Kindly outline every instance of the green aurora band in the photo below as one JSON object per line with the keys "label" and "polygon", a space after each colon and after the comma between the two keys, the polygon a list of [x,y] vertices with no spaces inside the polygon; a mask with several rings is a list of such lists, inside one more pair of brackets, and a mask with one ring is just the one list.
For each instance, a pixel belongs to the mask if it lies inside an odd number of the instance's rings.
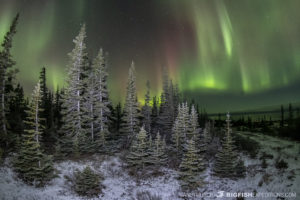
{"label": "green aurora band", "polygon": [[[94,56],[100,47],[109,52],[110,76],[109,84],[111,92],[111,96],[115,103],[124,99],[127,71],[132,60],[136,62],[139,101],[142,101],[145,90],[145,83],[148,78],[151,83],[151,95],[158,95],[161,91],[161,67],[166,65],[173,80],[178,83],[180,89],[186,93],[213,94],[238,94],[243,96],[261,94],[265,92],[290,86],[300,81],[300,30],[299,15],[300,1],[286,0],[239,0],[235,1],[225,0],[191,0],[183,1],[167,0],[161,1],[157,0],[151,1],[144,6],[142,2],[136,1],[127,4],[119,2],[109,3],[107,1],[59,0],[39,1],[35,0],[22,1],[12,0],[0,0],[0,40],[4,36],[15,14],[20,11],[21,16],[16,37],[14,41],[13,50],[14,58],[20,71],[18,76],[21,84],[25,86],[25,92],[29,94],[38,78],[41,67],[46,66],[48,75],[48,83],[53,89],[64,86],[65,67],[67,63],[67,54],[72,48],[72,40],[77,33],[82,23],[86,22],[88,34],[87,42],[90,58]],[[292,96],[289,101],[293,101],[299,97]],[[276,102],[264,102],[264,104],[271,104]]]}

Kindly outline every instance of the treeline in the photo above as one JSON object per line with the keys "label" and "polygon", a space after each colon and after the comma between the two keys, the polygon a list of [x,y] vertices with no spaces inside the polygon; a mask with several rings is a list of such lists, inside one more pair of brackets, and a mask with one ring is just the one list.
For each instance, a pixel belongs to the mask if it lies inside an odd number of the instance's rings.
{"label": "treeline", "polygon": [[[300,141],[300,116],[299,109],[294,109],[291,103],[287,106],[287,110],[283,105],[280,106],[279,119],[274,117],[272,119],[272,115],[263,115],[262,117],[258,117],[242,116],[238,118],[236,117],[232,122],[233,126],[239,131],[243,131],[260,132],[264,134],[297,140]],[[216,121],[216,126],[222,126],[223,120],[219,117]]]}

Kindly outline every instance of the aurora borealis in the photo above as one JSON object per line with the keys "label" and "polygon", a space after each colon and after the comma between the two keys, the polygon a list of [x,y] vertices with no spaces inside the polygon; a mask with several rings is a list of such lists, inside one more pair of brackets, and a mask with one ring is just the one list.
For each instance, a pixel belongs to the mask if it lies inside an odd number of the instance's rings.
{"label": "aurora borealis", "polygon": [[48,84],[53,88],[63,85],[68,52],[73,48],[72,40],[77,34],[82,23],[86,23],[87,29],[87,45],[89,54],[92,59],[100,47],[109,53],[110,90],[112,99],[116,102],[124,98],[127,72],[132,60],[134,59],[137,72],[139,99],[143,98],[147,79],[151,81],[152,94],[159,94],[161,85],[161,67],[166,65],[173,80],[178,83],[180,89],[188,96],[195,99],[209,111],[214,112],[228,109],[235,110],[268,105],[300,101],[300,33],[299,12],[300,2],[296,0],[233,0],[175,0],[129,1],[115,0],[111,1],[97,0],[0,0],[0,41],[8,29],[11,21],[16,13],[20,12],[20,20],[17,34],[14,41],[13,54],[20,72],[18,76],[27,93],[31,91],[38,78],[41,67],[46,66],[48,73]]}

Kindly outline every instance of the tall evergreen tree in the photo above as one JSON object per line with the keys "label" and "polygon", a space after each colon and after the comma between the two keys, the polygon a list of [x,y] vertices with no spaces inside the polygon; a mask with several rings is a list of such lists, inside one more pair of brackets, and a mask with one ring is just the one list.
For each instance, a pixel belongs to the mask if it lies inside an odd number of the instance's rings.
{"label": "tall evergreen tree", "polygon": [[197,150],[199,151],[199,154],[203,159],[207,148],[208,143],[207,139],[208,141],[207,134],[206,136],[202,130],[201,132],[201,130],[198,123],[198,114],[196,110],[194,105],[192,105],[191,108],[191,112],[189,116],[188,126],[189,124],[187,135],[187,140],[193,139],[195,141]]}
{"label": "tall evergreen tree", "polygon": [[53,109],[53,122],[56,130],[59,130],[62,124],[62,112],[61,114],[62,106],[62,97],[64,93],[64,89],[61,89],[57,88],[55,94]]}
{"label": "tall evergreen tree", "polygon": [[138,120],[139,113],[137,97],[136,84],[136,79],[134,63],[132,62],[129,72],[127,87],[127,91],[122,121],[124,122],[121,125],[121,131],[126,138],[125,147],[129,147],[131,143],[133,138],[134,138],[138,131],[139,123],[139,118]]}
{"label": "tall evergreen tree", "polygon": [[195,145],[195,142],[192,138],[190,141],[189,139],[187,151],[184,155],[183,159],[179,167],[179,178],[181,186],[183,190],[193,190],[198,188],[204,186],[205,182],[204,181],[204,177],[203,173],[204,167],[204,162],[203,158],[199,156],[197,149]]}
{"label": "tall evergreen tree", "polygon": [[[160,134],[161,133],[157,132],[156,138],[151,146],[149,146],[150,151],[150,155],[149,162],[157,167],[162,166],[167,162],[166,145],[165,140],[161,138]],[[152,140],[151,138],[150,141]]]}
{"label": "tall evergreen tree", "polygon": [[214,122],[208,121],[205,123],[205,127],[203,131],[204,142],[207,146],[208,145],[211,143],[212,139],[212,131],[213,133],[212,123]]}
{"label": "tall evergreen tree", "polygon": [[280,127],[283,127],[284,125],[284,111],[285,113],[283,105],[281,105],[281,111],[280,109],[281,113],[281,118],[280,123]]}
{"label": "tall evergreen tree", "polygon": [[157,133],[159,129],[158,124],[158,113],[159,115],[158,104],[159,104],[158,100],[155,95],[152,100],[153,102],[151,114],[151,134],[153,135]]}
{"label": "tall evergreen tree", "polygon": [[293,122],[294,116],[293,107],[292,109],[292,105],[293,104],[289,103],[289,125],[291,126]]}
{"label": "tall evergreen tree", "polygon": [[147,91],[145,95],[145,104],[142,108],[143,122],[145,129],[148,133],[151,133],[151,113],[152,109],[150,105],[150,83],[148,80],[146,84],[147,88]]}
{"label": "tall evergreen tree", "polygon": [[52,104],[53,98],[52,94],[48,89],[46,81],[46,69],[47,68],[43,67],[40,73],[41,94],[42,97],[41,101],[41,105],[40,105],[43,110],[41,113],[41,117],[45,119],[42,123],[45,128],[42,134],[43,138],[43,143],[47,146],[49,146],[49,142],[50,143],[54,141],[51,141],[51,130],[53,123],[53,109]]}
{"label": "tall evergreen tree", "polygon": [[148,161],[149,151],[148,152],[147,138],[147,134],[146,130],[142,127],[136,137],[133,141],[130,148],[130,151],[127,157],[127,161],[130,166],[136,167],[140,169],[143,169],[145,165]]}
{"label": "tall evergreen tree", "polygon": [[174,101],[175,90],[172,79],[169,82],[169,86],[168,90],[169,98],[168,100],[169,104],[169,112],[172,119],[172,121],[173,123],[176,117],[175,112],[175,107],[177,107],[177,106]]}
{"label": "tall evergreen tree", "polygon": [[196,141],[200,139],[200,130],[198,122],[198,114],[193,104],[191,107],[191,111],[188,123],[189,123],[189,127],[188,127],[189,129],[187,133],[188,135],[188,139],[192,139],[190,138],[194,137],[198,139],[194,142],[198,142],[200,141]]}
{"label": "tall evergreen tree", "polygon": [[163,78],[162,76],[163,84],[163,90],[161,96],[161,101],[159,113],[158,122],[159,130],[162,135],[165,135],[167,140],[170,140],[172,131],[173,121],[174,123],[173,109],[171,99],[172,97],[170,93],[170,89],[169,85],[170,85],[168,74],[166,68],[163,68]]}
{"label": "tall evergreen tree", "polygon": [[28,112],[28,116],[25,122],[27,127],[23,136],[22,140],[22,144],[19,152],[14,162],[14,166],[20,177],[26,182],[30,184],[34,184],[36,186],[40,186],[42,185],[53,177],[53,166],[52,162],[51,157],[44,154],[43,153],[40,146],[41,136],[42,131],[44,127],[41,125],[41,121],[45,119],[40,117],[42,110],[40,107],[41,100],[42,98],[41,94],[40,83],[38,83],[34,90],[31,103],[30,108]]}
{"label": "tall evergreen tree", "polygon": [[84,100],[82,105],[86,108],[84,109],[87,112],[83,114],[83,119],[82,117],[83,125],[84,123],[83,128],[84,128],[86,133],[91,135],[86,135],[89,139],[86,140],[86,143],[84,151],[91,152],[96,151],[97,149],[95,141],[96,132],[96,122],[95,122],[97,115],[95,111],[95,107],[97,99],[95,95],[96,93],[95,89],[96,91],[95,80],[96,82],[95,73],[91,70],[87,79],[84,79],[87,88],[83,95]]}
{"label": "tall evergreen tree", "polygon": [[102,137],[102,142],[104,142],[104,139],[108,133],[108,128],[110,112],[109,106],[110,104],[107,85],[108,85],[107,80],[108,77],[107,66],[106,60],[102,49],[101,48],[97,56],[93,63],[93,68],[95,71],[95,75],[96,79],[95,83],[96,89],[96,97],[95,112],[99,114],[98,115],[96,119],[96,126],[97,124],[100,132],[101,139]]}
{"label": "tall evergreen tree", "polygon": [[24,96],[24,92],[22,87],[19,83],[14,89],[14,93],[13,98],[10,99],[9,104],[9,112],[7,115],[7,119],[8,123],[10,126],[11,136],[14,136],[9,138],[14,141],[9,141],[10,144],[14,144],[18,137],[22,135],[24,129],[24,125],[23,121],[24,121],[26,117],[27,103],[25,100]]}
{"label": "tall evergreen tree", "polygon": [[182,152],[186,147],[186,141],[187,141],[189,137],[192,138],[189,136],[189,132],[191,131],[190,125],[190,121],[189,110],[187,103],[183,103],[178,105],[178,114],[174,123],[173,128],[172,140],[174,148],[177,153],[177,155],[180,155],[184,152]]}
{"label": "tall evergreen tree", "polygon": [[86,122],[88,129],[89,134],[90,132],[90,139],[91,137],[90,143],[94,144],[94,150],[98,151],[101,145],[104,149],[106,138],[109,132],[108,128],[109,124],[109,120],[110,112],[109,106],[110,104],[108,96],[107,81],[108,74],[107,69],[107,65],[105,57],[102,49],[100,49],[98,55],[93,61],[91,70],[87,80],[87,91],[85,95],[85,99],[86,99],[85,103],[87,115],[85,124]]}
{"label": "tall evergreen tree", "polygon": [[181,96],[178,86],[178,84],[175,84],[172,95],[173,99],[173,103],[174,109],[173,107],[174,111],[174,118],[175,116],[174,121],[175,119],[178,114],[178,105],[180,102]]}
{"label": "tall evergreen tree", "polygon": [[66,153],[79,153],[79,151],[84,151],[84,147],[86,133],[82,126],[83,124],[83,113],[84,113],[82,104],[83,100],[83,96],[82,93],[84,89],[84,81],[81,79],[84,72],[84,68],[86,63],[85,58],[87,54],[85,50],[86,46],[84,40],[86,36],[85,25],[83,25],[80,30],[78,36],[73,40],[75,47],[69,55],[70,61],[68,66],[67,85],[65,92],[63,96],[63,105],[62,109],[63,119],[63,124],[61,130],[65,137],[60,141],[64,143],[60,148]]}
{"label": "tall evergreen tree", "polygon": [[122,117],[122,109],[120,101],[114,108],[112,106],[111,113],[110,122],[111,120],[110,126],[110,130],[112,139],[116,140],[117,139],[120,137],[119,132],[121,127]]}
{"label": "tall evergreen tree", "polygon": [[223,177],[233,178],[235,175],[235,167],[237,163],[237,154],[235,150],[234,142],[231,135],[232,131],[230,122],[231,122],[230,118],[230,114],[228,112],[226,122],[226,131],[225,136],[222,141],[222,148],[220,149],[216,155],[216,159],[214,167],[214,174],[218,176]]}
{"label": "tall evergreen tree", "polygon": [[15,65],[15,61],[12,60],[12,57],[11,52],[13,36],[15,35],[16,31],[16,27],[18,22],[19,16],[19,14],[17,14],[12,23],[9,30],[4,37],[4,41],[1,45],[2,48],[0,52],[0,96],[1,96],[0,100],[1,104],[0,111],[0,124],[1,128],[0,143],[4,144],[7,148],[8,144],[7,134],[7,127],[6,110],[7,106],[6,101],[7,100],[6,93],[6,84],[7,86],[6,79],[8,78],[9,74],[15,72],[13,71],[8,71]]}

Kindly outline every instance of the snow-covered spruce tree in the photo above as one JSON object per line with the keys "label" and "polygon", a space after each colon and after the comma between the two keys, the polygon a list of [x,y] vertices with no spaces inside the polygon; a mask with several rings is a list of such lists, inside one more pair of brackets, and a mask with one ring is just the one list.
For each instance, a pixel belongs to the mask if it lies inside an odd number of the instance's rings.
{"label": "snow-covered spruce tree", "polygon": [[181,186],[184,191],[189,190],[194,190],[198,188],[198,187],[202,187],[205,184],[204,179],[203,171],[204,167],[204,163],[203,158],[199,156],[199,154],[195,145],[195,141],[193,139],[189,140],[188,145],[187,152],[184,154],[183,159],[179,167],[179,178]]}
{"label": "snow-covered spruce tree", "polygon": [[61,113],[62,103],[61,98],[62,94],[64,91],[63,89],[59,89],[59,87],[57,87],[55,95],[53,102],[53,123],[56,130],[59,130],[61,126],[62,122],[61,123],[62,117]]}
{"label": "snow-covered spruce tree", "polygon": [[151,113],[152,109],[150,105],[150,83],[148,80],[146,84],[147,88],[147,91],[145,95],[145,103],[143,107],[142,108],[143,124],[145,128],[145,130],[149,133],[151,133]]}
{"label": "snow-covered spruce tree", "polygon": [[235,167],[236,177],[238,178],[242,178],[246,176],[246,168],[244,164],[244,161],[241,159],[239,159]]}
{"label": "snow-covered spruce tree", "polygon": [[130,151],[126,158],[129,165],[129,166],[138,168],[139,169],[143,169],[148,160],[149,153],[148,148],[147,133],[144,128],[142,126],[139,132],[136,136],[136,137],[133,141],[130,148]]}
{"label": "snow-covered spruce tree", "polygon": [[160,101],[161,101],[159,112],[158,121],[157,121],[160,133],[165,136],[166,136],[167,141],[171,138],[173,122],[174,122],[174,115],[173,117],[174,108],[171,106],[173,105],[171,101],[172,96],[171,96],[170,92],[169,81],[168,73],[166,69],[167,68],[163,68],[163,78],[162,76],[163,84],[163,90],[162,92]]}
{"label": "snow-covered spruce tree", "polygon": [[14,167],[16,171],[23,180],[28,183],[37,186],[42,186],[53,177],[53,168],[52,159],[50,156],[43,154],[40,145],[41,138],[41,134],[43,129],[41,122],[43,119],[39,117],[42,111],[40,107],[41,100],[41,96],[40,83],[38,83],[34,90],[31,103],[30,108],[28,112],[28,116],[25,122],[27,126],[23,135],[22,139],[22,143],[19,151],[14,161]]}
{"label": "snow-covered spruce tree", "polygon": [[197,140],[194,142],[198,143],[200,139],[200,130],[198,122],[198,114],[194,106],[195,105],[192,105],[191,110],[191,111],[188,123],[189,123],[189,125],[187,133],[187,138],[190,139],[193,137],[195,137]]}
{"label": "snow-covered spruce tree", "polygon": [[159,115],[158,107],[158,103],[159,105],[158,98],[157,100],[156,96],[154,96],[152,102],[153,102],[152,106],[151,117],[151,135],[155,135],[158,131],[159,130],[158,123],[158,113]]}
{"label": "snow-covered spruce tree", "polygon": [[160,134],[158,131],[155,139],[151,146],[149,146],[150,153],[149,162],[149,163],[154,165],[157,167],[163,166],[167,161],[166,147],[165,140],[161,138]]}
{"label": "snow-covered spruce tree", "polygon": [[180,127],[179,120],[175,120],[173,128],[172,141],[172,147],[175,152],[176,152],[177,156],[177,157],[181,155],[183,150],[182,148],[182,144],[183,144],[185,140],[179,127]]}
{"label": "snow-covered spruce tree", "polygon": [[178,105],[180,102],[180,93],[177,83],[176,83],[174,87],[173,85],[172,96],[173,100],[174,112],[174,121],[176,117],[177,117],[178,113]]}
{"label": "snow-covered spruce tree", "polygon": [[88,89],[84,95],[85,102],[84,105],[86,108],[85,123],[87,128],[87,132],[90,133],[88,143],[89,143],[88,147],[89,151],[99,151],[104,150],[105,145],[107,136],[109,132],[108,129],[110,110],[108,107],[110,104],[108,96],[107,81],[108,74],[106,61],[102,48],[93,62],[90,74],[86,80]]}
{"label": "snow-covered spruce tree", "polygon": [[182,152],[186,145],[188,131],[189,129],[189,115],[188,111],[189,109],[186,102],[178,105],[178,114],[175,120],[173,127],[173,131],[172,138],[173,148],[176,152],[179,157],[183,152]]}
{"label": "snow-covered spruce tree", "polygon": [[75,172],[75,183],[74,188],[75,190],[79,195],[86,196],[90,197],[97,196],[101,193],[101,184],[100,184],[102,177],[94,172],[89,166],[86,166],[82,172],[78,171]]}
{"label": "snow-covered spruce tree", "polygon": [[42,123],[42,124],[45,128],[42,133],[42,142],[44,146],[48,149],[50,146],[52,147],[53,138],[52,133],[53,135],[54,124],[53,101],[53,97],[52,93],[48,89],[46,82],[46,69],[47,68],[43,67],[40,73],[40,77],[39,77],[41,88],[41,92],[42,98],[40,107],[44,110],[41,113],[41,117],[45,119]]}
{"label": "snow-covered spruce tree", "polygon": [[7,127],[6,110],[8,107],[6,101],[7,100],[6,93],[6,84],[7,86],[6,80],[8,77],[10,67],[11,69],[15,64],[15,63],[12,59],[11,51],[12,45],[12,39],[16,32],[16,27],[18,22],[19,14],[17,14],[12,23],[9,30],[4,37],[4,41],[1,45],[2,49],[0,49],[0,104],[1,102],[0,111],[0,129],[0,145],[8,147],[8,138]]}
{"label": "snow-covered spruce tree", "polygon": [[96,81],[95,80],[96,92],[96,98],[95,111],[97,115],[95,123],[96,127],[96,130],[98,133],[95,139],[103,148],[105,145],[106,137],[108,136],[109,132],[108,127],[109,123],[110,111],[109,106],[110,104],[108,90],[108,75],[106,58],[102,49],[101,48],[96,59],[94,60],[93,67],[95,71],[95,75]]}
{"label": "snow-covered spruce tree", "polygon": [[208,121],[205,123],[205,127],[203,131],[204,142],[207,146],[208,145],[211,143],[212,137],[212,130],[213,132],[212,128],[212,124],[210,124],[214,122]]}
{"label": "snow-covered spruce tree", "polygon": [[216,159],[213,171],[216,176],[230,178],[234,178],[235,176],[235,171],[237,163],[237,154],[235,150],[234,142],[231,135],[232,131],[230,122],[231,122],[229,113],[227,113],[226,125],[226,129],[225,136],[222,141],[222,147],[218,152],[216,155]]}
{"label": "snow-covered spruce tree", "polygon": [[124,147],[127,148],[130,146],[133,139],[136,135],[138,131],[139,127],[139,111],[137,98],[136,83],[136,79],[134,63],[132,62],[129,72],[127,87],[127,91],[125,103],[122,120],[121,128],[121,132],[125,138]]}
{"label": "snow-covered spruce tree", "polygon": [[77,154],[84,151],[84,145],[86,141],[86,135],[85,131],[82,126],[83,124],[83,113],[84,113],[82,104],[83,100],[82,92],[84,89],[84,82],[81,77],[84,72],[83,68],[84,68],[86,63],[85,60],[86,55],[87,55],[85,51],[86,47],[84,40],[86,36],[85,25],[82,26],[78,35],[73,41],[75,45],[75,47],[69,55],[70,59],[68,67],[67,82],[67,87],[65,88],[65,92],[63,96],[62,114],[63,116],[63,124],[60,131],[64,134],[63,138],[60,138],[60,148],[62,152],[66,154],[75,153]]}
{"label": "snow-covered spruce tree", "polygon": [[175,90],[172,79],[170,79],[169,84],[168,90],[169,98],[170,114],[172,118],[172,122],[174,122],[174,121],[177,116],[176,114],[175,116],[175,106],[176,108],[178,104],[175,104],[174,100],[174,96]]}
{"label": "snow-covered spruce tree", "polygon": [[[191,107],[191,112],[189,116],[189,120],[188,123],[189,125],[187,135],[187,141],[193,138],[194,142],[195,140],[196,148],[199,152],[199,156],[203,159],[205,158],[205,154],[207,149],[207,145],[204,134],[205,133],[201,132],[198,122],[198,114],[193,104]],[[205,161],[205,165],[207,164]]]}
{"label": "snow-covered spruce tree", "polygon": [[87,79],[85,79],[84,78],[87,89],[85,91],[83,95],[84,100],[82,105],[86,108],[84,110],[86,111],[83,115],[82,119],[83,123],[83,127],[81,128],[84,128],[87,134],[86,136],[86,140],[85,151],[88,152],[94,152],[98,150],[97,146],[95,142],[95,125],[96,114],[95,109],[96,100],[95,93],[96,93],[95,89],[95,75],[93,71],[90,71],[89,75]]}

